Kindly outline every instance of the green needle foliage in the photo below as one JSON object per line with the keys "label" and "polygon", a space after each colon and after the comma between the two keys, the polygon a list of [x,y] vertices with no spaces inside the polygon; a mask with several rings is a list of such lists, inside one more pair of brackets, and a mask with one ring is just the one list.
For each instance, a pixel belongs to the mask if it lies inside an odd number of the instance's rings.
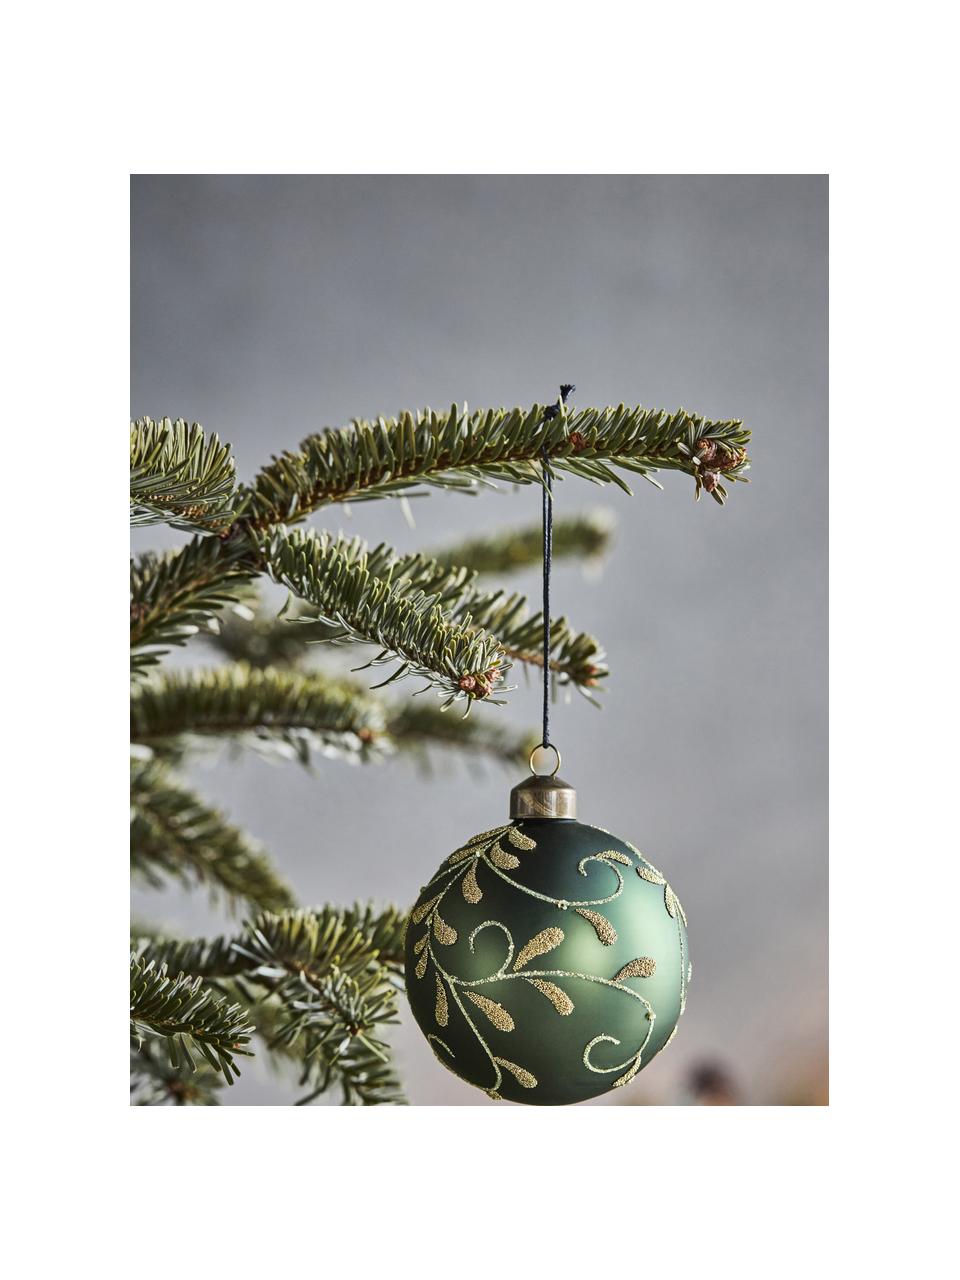
{"label": "green needle foliage", "polygon": [[365,757],[386,733],[382,705],[366,691],[325,677],[321,673],[249,668],[239,666],[191,672],[169,672],[136,689],[131,699],[131,740],[158,755],[177,755],[206,741],[250,746],[309,764],[316,755],[354,759]]}
{"label": "green needle foliage", "polygon": [[357,906],[344,912],[328,908],[259,915],[237,937],[181,942],[153,938],[137,943],[136,964],[153,972],[189,969],[210,992],[220,989],[249,1008],[266,1051],[298,1065],[300,1087],[308,1090],[301,1101],[307,1103],[333,1086],[339,1086],[344,1103],[402,1102],[402,1093],[381,1031],[396,1021],[405,916],[393,908],[379,913]]}
{"label": "green needle foliage", "polygon": [[229,824],[219,812],[207,805],[159,763],[134,763],[131,784],[131,869],[152,887],[161,887],[172,878],[186,885],[206,885],[214,896],[221,895],[231,904],[245,903],[256,909],[277,910],[293,905],[293,895],[260,848],[243,831]]}
{"label": "green needle foliage", "polygon": [[131,1048],[131,1104],[141,1106],[159,1106],[220,1105],[220,1091],[224,1081],[223,1076],[205,1061],[187,1065],[180,1063],[172,1066],[169,1054],[162,1040],[145,1040]]}
{"label": "green needle foliage", "polygon": [[131,561],[131,662],[134,675],[139,675],[158,662],[171,645],[183,645],[195,634],[214,625],[220,612],[241,598],[243,587],[251,581],[251,574],[242,568],[242,557],[235,544],[226,549],[216,539],[197,537],[179,550],[160,555],[147,553]]}
{"label": "green needle foliage", "polygon": [[[740,422],[637,408],[533,408],[411,413],[312,434],[294,451],[275,457],[248,486],[237,485],[231,449],[194,423],[143,418],[131,424],[131,521],[136,527],[163,522],[194,536],[175,552],[142,554],[131,562],[131,871],[141,884],[202,886],[229,906],[253,912],[237,933],[208,939],[168,939],[146,926],[134,940],[131,961],[131,1101],[137,1105],[219,1105],[238,1072],[238,1059],[257,1052],[297,1078],[302,1104],[335,1089],[348,1105],[401,1104],[403,1093],[390,1058],[389,1027],[396,1021],[406,914],[397,908],[297,909],[291,891],[259,845],[201,798],[178,773],[196,750],[221,743],[252,747],[311,766],[336,760],[377,764],[394,755],[429,759],[433,750],[523,765],[536,735],[515,733],[485,714],[466,720],[445,708],[503,701],[509,668],[542,669],[541,617],[521,595],[483,584],[480,578],[540,564],[540,530],[530,527],[485,535],[428,556],[294,526],[324,507],[443,488],[473,494],[488,486],[541,484],[544,454],[555,482],[571,476],[629,489],[623,475],[634,473],[655,484],[659,470],[690,475],[696,498],[705,492],[723,504],[729,483],[746,480],[749,433]],[[608,675],[598,640],[555,618],[549,660],[552,685],[570,685],[589,696]],[[365,667],[391,667],[381,686],[413,674],[430,694],[402,702],[317,663],[339,645],[367,646]],[[554,520],[554,556],[600,556],[610,541],[609,521],[590,515]],[[224,663],[211,671],[175,671],[162,667],[163,656],[198,635]],[[254,581],[263,576],[288,588],[288,601],[278,617],[258,608]]]}
{"label": "green needle foliage", "polygon": [[[458,566],[481,575],[506,574],[532,567],[540,568],[542,553],[542,527],[538,523],[470,539],[432,553],[436,562],[447,567]],[[555,517],[553,522],[552,551],[554,561],[567,558],[600,559],[609,549],[612,537],[613,523],[611,516],[602,511],[571,517]]]}
{"label": "green needle foliage", "polygon": [[496,480],[520,484],[540,483],[540,454],[546,448],[554,472],[574,474],[598,483],[613,483],[631,493],[619,470],[633,472],[651,480],[660,469],[682,470],[696,476],[694,456],[698,440],[709,439],[729,451],[728,479],[741,479],[749,434],[739,421],[713,422],[681,409],[674,414],[625,406],[560,413],[545,421],[545,407],[469,411],[454,404],[446,414],[427,410],[374,421],[355,420],[349,427],[309,435],[295,452],[284,453],[261,471],[246,494],[245,514],[257,527],[296,522],[325,505],[398,495],[429,486],[472,493]]}
{"label": "green needle foliage", "polygon": [[138,1045],[150,1035],[163,1037],[167,1043],[171,1067],[193,1067],[197,1064],[196,1053],[223,1076],[228,1084],[238,1074],[234,1054],[246,1055],[253,1026],[249,1021],[247,1011],[239,1004],[232,1004],[204,984],[201,978],[191,978],[180,972],[175,978],[169,976],[165,965],[158,966],[134,955],[130,962],[130,1016],[132,1041]]}
{"label": "green needle foliage", "polygon": [[207,436],[199,424],[188,425],[183,419],[155,421],[144,417],[131,425],[130,493],[132,526],[166,523],[177,529],[224,532],[236,516],[234,501],[236,496],[235,465],[228,445],[221,445],[216,435]]}

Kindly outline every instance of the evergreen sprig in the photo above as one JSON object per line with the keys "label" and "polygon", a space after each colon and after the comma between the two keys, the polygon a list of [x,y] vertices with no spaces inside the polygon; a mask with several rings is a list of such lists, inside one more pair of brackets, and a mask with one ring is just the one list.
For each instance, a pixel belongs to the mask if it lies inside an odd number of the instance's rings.
{"label": "evergreen sprig", "polygon": [[159,763],[135,763],[132,772],[131,795],[131,870],[156,888],[172,878],[188,886],[200,883],[225,896],[230,903],[245,902],[259,909],[280,910],[293,905],[293,895],[260,848],[245,833],[226,821],[222,814],[207,805]]}
{"label": "evergreen sprig", "polygon": [[389,1047],[380,1035],[383,1028],[396,1022],[397,983],[388,966],[379,963],[377,952],[361,930],[335,914],[300,912],[277,916],[263,915],[249,927],[245,941],[233,944],[254,966],[246,973],[250,981],[263,985],[283,1005],[286,1016],[270,1043],[296,1053],[302,1065],[301,1084],[309,1089],[302,1102],[310,1102],[336,1082],[341,1086],[344,1103],[372,1104],[402,1101],[402,1093],[391,1065]]}
{"label": "evergreen sprig", "polygon": [[161,1040],[146,1040],[131,1048],[130,1066],[131,1104],[138,1106],[188,1106],[193,1105],[220,1106],[220,1090],[224,1082],[223,1076],[206,1062],[200,1062],[190,1067],[181,1061],[172,1066],[168,1053],[163,1049]]}
{"label": "evergreen sprig", "polygon": [[140,967],[156,973],[189,964],[197,982],[215,983],[226,979],[226,990],[244,995],[252,1017],[257,1017],[263,1000],[270,998],[270,1011],[261,1030],[267,1049],[299,1063],[301,1086],[308,1091],[301,1101],[310,1102],[335,1083],[342,1089],[344,1102],[368,1104],[403,1101],[382,1029],[395,1022],[405,916],[391,908],[381,912],[358,906],[341,912],[330,908],[259,915],[236,938],[184,942],[149,939],[137,943],[136,960]]}
{"label": "evergreen sprig", "polygon": [[131,662],[134,673],[139,675],[157,663],[170,645],[183,645],[201,629],[208,629],[224,608],[237,602],[252,577],[253,570],[244,564],[242,551],[236,544],[224,545],[220,540],[197,536],[184,547],[162,554],[148,552],[131,561]]}
{"label": "evergreen sprig", "polygon": [[181,972],[175,978],[169,976],[166,968],[132,954],[130,964],[130,1002],[131,1036],[136,1046],[148,1035],[163,1037],[167,1042],[171,1066],[192,1068],[197,1063],[192,1053],[197,1052],[231,1084],[239,1073],[234,1055],[250,1055],[249,1042],[254,1028],[242,1006],[230,1003],[204,984],[200,977],[191,977]]}
{"label": "evergreen sprig", "polygon": [[[403,941],[407,916],[392,906],[379,911],[368,905],[356,904],[348,909],[327,907],[260,914],[236,936],[185,940],[173,939],[153,934],[134,933],[134,950],[141,960],[175,971],[185,971],[208,980],[233,979],[254,974],[268,952],[327,972],[334,963],[355,976],[369,968],[384,968],[399,974],[403,965]],[[254,928],[265,936],[258,942],[253,935]]]}
{"label": "evergreen sprig", "polygon": [[382,703],[355,687],[317,673],[267,668],[260,670],[237,666],[194,672],[168,672],[137,689],[131,699],[131,740],[161,756],[178,755],[187,747],[225,740],[284,755],[309,765],[315,755],[355,760],[367,757],[386,732]]}
{"label": "evergreen sprig", "polygon": [[398,661],[400,665],[384,684],[407,675],[419,676],[446,694],[445,706],[459,699],[500,701],[490,697],[508,666],[499,640],[465,619],[458,625],[451,622],[443,607],[454,588],[446,572],[428,593],[421,585],[427,575],[396,571],[380,578],[365,554],[358,554],[355,542],[309,531],[275,531],[266,556],[274,578],[316,609],[316,618],[333,629],[332,639],[376,645],[380,651],[367,665]]}
{"label": "evergreen sprig", "polygon": [[[456,566],[483,575],[502,575],[541,565],[542,551],[542,528],[536,524],[473,537],[456,544],[434,550],[429,554],[437,563],[449,568]],[[552,554],[554,561],[569,558],[600,559],[610,548],[614,525],[612,516],[603,511],[574,516],[554,518],[552,528]]]}
{"label": "evergreen sprig", "polygon": [[[672,414],[661,410],[622,406],[557,413],[545,418],[545,407],[469,411],[454,404],[448,412],[426,410],[374,421],[356,420],[349,426],[309,435],[296,451],[284,452],[263,469],[245,493],[245,518],[256,527],[296,523],[317,509],[334,502],[354,502],[402,494],[423,485],[471,493],[497,479],[521,485],[541,482],[540,458],[545,450],[554,473],[571,473],[598,483],[613,483],[631,493],[619,471],[633,472],[653,481],[658,469],[679,470],[698,477],[697,446],[700,441],[713,441],[721,451],[728,479],[743,479],[749,434],[738,420],[715,422],[681,409]],[[722,484],[712,489],[719,502],[727,495]]]}
{"label": "evergreen sprig", "polygon": [[184,419],[156,421],[146,416],[130,424],[130,487],[131,525],[138,526],[166,523],[177,529],[218,533],[226,530],[237,516],[235,465],[229,445],[222,445],[215,434],[207,435],[199,424],[188,424]]}

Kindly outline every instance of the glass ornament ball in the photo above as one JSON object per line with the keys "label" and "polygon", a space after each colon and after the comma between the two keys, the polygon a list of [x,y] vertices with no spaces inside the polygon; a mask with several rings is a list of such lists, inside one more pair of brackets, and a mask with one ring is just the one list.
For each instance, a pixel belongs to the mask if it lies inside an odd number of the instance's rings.
{"label": "glass ornament ball", "polygon": [[405,945],[406,988],[413,1015],[441,1064],[495,1099],[539,1105],[564,1105],[586,1100],[626,1085],[672,1040],[685,1005],[691,971],[684,909],[664,876],[629,842],[575,820],[575,793],[565,782],[533,776],[513,789],[510,822],[474,836],[447,858],[422,891],[410,916]]}

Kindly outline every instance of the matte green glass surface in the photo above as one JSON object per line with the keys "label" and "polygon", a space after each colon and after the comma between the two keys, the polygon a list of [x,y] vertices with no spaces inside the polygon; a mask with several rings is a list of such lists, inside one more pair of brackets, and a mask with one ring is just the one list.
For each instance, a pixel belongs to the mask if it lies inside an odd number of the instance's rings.
{"label": "matte green glass surface", "polygon": [[[664,1047],[674,1031],[685,1002],[690,966],[683,909],[661,874],[631,845],[593,826],[563,819],[517,821],[473,840],[447,860],[418,897],[406,938],[406,983],[413,1014],[440,1061],[458,1076],[496,1097],[529,1104],[554,1105],[579,1102],[625,1084]],[[634,961],[639,974],[619,976]]]}

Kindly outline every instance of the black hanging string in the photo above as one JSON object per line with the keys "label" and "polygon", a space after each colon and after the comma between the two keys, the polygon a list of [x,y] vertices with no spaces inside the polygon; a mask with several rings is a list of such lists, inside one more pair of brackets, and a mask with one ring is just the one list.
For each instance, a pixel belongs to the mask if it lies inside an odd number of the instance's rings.
{"label": "black hanging string", "polygon": [[552,480],[546,445],[542,451],[542,526],[543,546],[542,553],[543,575],[543,678],[542,746],[545,750],[551,745],[549,739],[551,621],[550,608],[550,588],[552,557]]}
{"label": "black hanging string", "polygon": [[[541,746],[546,749],[551,746],[549,735],[549,719],[551,678],[550,665],[551,641],[551,617],[550,594],[552,559],[552,530],[553,516],[552,473],[550,468],[547,444],[543,444],[541,451],[542,492],[543,639],[543,694]],[[543,417],[545,423],[558,416],[568,397],[576,389],[574,384],[562,384],[558,402],[545,410]]]}

